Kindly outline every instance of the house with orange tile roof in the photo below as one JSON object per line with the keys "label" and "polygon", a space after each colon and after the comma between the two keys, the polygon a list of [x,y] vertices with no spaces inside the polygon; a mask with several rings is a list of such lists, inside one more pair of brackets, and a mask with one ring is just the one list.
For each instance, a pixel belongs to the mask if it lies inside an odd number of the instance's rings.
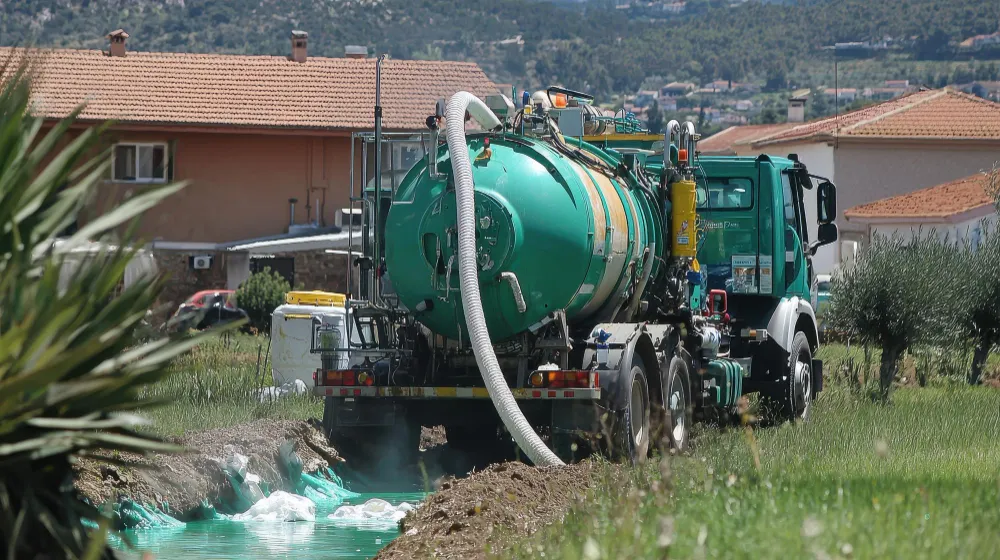
{"label": "house with orange tile roof", "polygon": [[1000,177],[986,172],[979,173],[902,195],[886,198],[847,209],[844,213],[847,222],[865,227],[869,238],[873,235],[900,236],[908,240],[919,233],[926,234],[932,233],[958,242],[967,241],[975,246],[982,235],[983,222],[997,219],[997,208],[994,199],[996,189],[1000,187]]}
{"label": "house with orange tile roof", "polygon": [[[740,155],[796,155],[813,173],[833,180],[838,185],[838,203],[841,208],[849,208],[948,182],[990,168],[1000,157],[1000,104],[947,88],[935,90],[920,90],[851,112],[807,122],[729,129],[699,143],[700,151],[723,150]],[[863,241],[868,231],[865,226],[840,219],[841,242],[821,248],[813,260],[818,273],[830,272]],[[815,213],[814,191],[806,191],[805,202],[808,216]],[[810,235],[815,236],[815,219],[810,219]]]}
{"label": "house with orange tile roof", "polygon": [[[293,31],[289,56],[260,56],[126,51],[127,33],[119,29],[109,35],[109,50],[22,50],[0,47],[0,57],[31,57],[37,73],[32,92],[32,111],[51,120],[63,118],[82,103],[86,105],[78,120],[83,126],[113,120],[114,166],[106,186],[113,200],[145,185],[175,180],[190,180],[191,186],[168,200],[140,224],[140,233],[145,239],[178,242],[228,242],[288,232],[290,197],[299,200],[295,222],[334,226],[338,209],[348,206],[352,132],[373,130],[376,60],[355,47],[343,58],[309,57],[307,51],[308,34]],[[476,64],[467,62],[389,60],[382,67],[383,130],[405,132],[426,132],[425,118],[434,112],[435,101],[464,89],[481,96],[497,92],[496,86]],[[419,141],[382,155],[399,166],[414,162],[422,153]]]}
{"label": "house with orange tile roof", "polygon": [[[141,217],[137,233],[155,247],[176,252],[159,259],[182,290],[234,287],[263,259],[248,261],[248,252],[269,251],[270,265],[281,269],[292,282],[314,289],[345,289],[343,258],[331,257],[322,262],[290,253],[302,248],[290,242],[282,244],[253,243],[262,238],[335,233],[340,225],[355,220],[349,201],[352,184],[359,193],[361,177],[350,174],[352,156],[359,165],[365,157],[371,171],[375,155],[351,135],[374,129],[376,60],[362,47],[347,47],[343,59],[308,56],[308,33],[293,31],[287,56],[258,56],[127,51],[128,33],[120,29],[109,34],[107,50],[0,48],[0,57],[15,63],[29,58],[35,72],[32,94],[32,111],[54,123],[85,103],[77,123],[82,127],[111,120],[112,169],[88,215],[100,214],[135,192],[154,184],[184,180],[190,185]],[[467,62],[388,60],[382,65],[383,130],[417,135],[426,130],[426,117],[434,112],[436,101],[463,89],[482,97],[497,92],[497,87],[476,64]],[[424,154],[419,135],[383,150],[383,169],[407,169]],[[386,171],[385,184],[401,175]],[[236,245],[245,249],[234,253],[225,248]],[[210,260],[193,258],[199,255],[215,257]]]}

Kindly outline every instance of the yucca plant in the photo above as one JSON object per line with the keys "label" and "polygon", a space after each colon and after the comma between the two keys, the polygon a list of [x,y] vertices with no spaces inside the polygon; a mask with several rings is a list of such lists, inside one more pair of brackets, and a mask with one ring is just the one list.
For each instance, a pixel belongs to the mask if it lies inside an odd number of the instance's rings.
{"label": "yucca plant", "polygon": [[[182,185],[151,187],[79,228],[75,234],[57,242],[59,233],[72,223],[109,170],[110,156],[100,143],[101,125],[70,134],[70,127],[79,111],[51,127],[31,114],[29,67],[9,61],[1,71],[4,78],[0,91],[0,554],[7,558],[111,558],[113,554],[103,541],[108,524],[93,505],[85,504],[74,490],[71,466],[76,457],[103,451],[110,458],[120,452],[173,451],[175,447],[137,429],[142,420],[132,412],[157,403],[138,401],[138,390],[166,376],[168,361],[201,341],[198,337],[166,338],[140,344],[134,334],[161,288],[160,279],[146,277],[122,288],[123,271],[136,251],[114,233]],[[80,522],[86,518],[102,521],[102,530],[88,531]],[[95,240],[102,249],[71,257],[73,248],[94,247]]]}

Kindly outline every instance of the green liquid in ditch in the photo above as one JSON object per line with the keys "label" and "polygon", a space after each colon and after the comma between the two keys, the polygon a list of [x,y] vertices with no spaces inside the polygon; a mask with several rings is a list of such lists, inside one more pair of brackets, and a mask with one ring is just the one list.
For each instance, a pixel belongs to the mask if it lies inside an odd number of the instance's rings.
{"label": "green liquid in ditch", "polygon": [[[316,522],[237,522],[226,519],[192,522],[182,527],[169,527],[130,530],[125,533],[135,546],[133,552],[151,552],[157,560],[174,559],[194,560],[223,559],[293,558],[302,560],[323,559],[365,559],[373,557],[378,551],[399,535],[397,527],[386,524],[375,526],[357,526],[327,518],[341,505],[359,505],[372,498],[380,498],[396,505],[406,501],[416,506],[425,498],[425,493],[372,493],[345,500],[343,504],[317,503]],[[123,544],[117,543],[116,548],[128,550]]]}

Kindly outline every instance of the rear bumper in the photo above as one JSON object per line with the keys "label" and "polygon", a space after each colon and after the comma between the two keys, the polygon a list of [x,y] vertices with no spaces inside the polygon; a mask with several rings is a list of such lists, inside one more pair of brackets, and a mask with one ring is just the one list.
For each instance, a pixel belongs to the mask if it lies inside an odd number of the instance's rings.
{"label": "rear bumper", "polygon": [[[321,397],[348,398],[363,397],[417,399],[489,399],[489,393],[485,387],[366,387],[315,386],[314,394]],[[516,388],[511,390],[515,400],[571,400],[598,401],[601,397],[601,388],[551,389]]]}

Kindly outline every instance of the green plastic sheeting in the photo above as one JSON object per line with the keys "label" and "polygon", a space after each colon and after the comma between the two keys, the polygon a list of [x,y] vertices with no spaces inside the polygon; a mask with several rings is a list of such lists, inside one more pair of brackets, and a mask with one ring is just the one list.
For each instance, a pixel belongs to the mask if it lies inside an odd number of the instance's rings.
{"label": "green plastic sheeting", "polygon": [[[124,499],[115,504],[113,508],[113,525],[117,530],[174,527],[184,527],[185,522],[228,519],[228,515],[220,514],[219,509],[226,513],[242,513],[251,507],[254,503],[249,495],[239,489],[244,481],[236,476],[230,476],[227,472],[235,498],[220,498],[217,504],[211,504],[207,498],[196,507],[184,512],[172,512],[168,503],[164,502],[158,505],[142,504],[132,500]],[[334,507],[346,500],[360,495],[344,488],[342,480],[329,468],[312,473],[300,473],[297,477],[298,483],[294,488],[294,493],[308,498],[318,504],[322,503],[329,507]],[[259,485],[265,497],[271,494],[270,487],[263,482]],[[92,520],[84,520],[85,525],[93,530],[99,526]],[[247,506],[239,509],[243,504]]]}
{"label": "green plastic sheeting", "polygon": [[323,502],[332,502],[338,505],[346,499],[358,497],[358,494],[344,488],[342,480],[328,468],[320,471],[315,474],[302,474],[301,479],[303,487],[295,492],[318,503]]}

